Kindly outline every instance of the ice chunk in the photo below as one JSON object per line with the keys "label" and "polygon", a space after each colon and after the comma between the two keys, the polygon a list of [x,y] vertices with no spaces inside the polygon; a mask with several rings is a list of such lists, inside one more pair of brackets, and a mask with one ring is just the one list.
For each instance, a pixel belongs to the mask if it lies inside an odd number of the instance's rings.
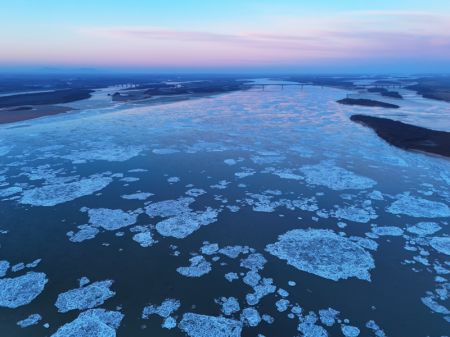
{"label": "ice chunk", "polygon": [[152,246],[155,242],[150,231],[144,231],[134,235],[132,239],[138,243],[141,245],[139,246],[146,248]]}
{"label": "ice chunk", "polygon": [[1,260],[0,263],[0,278],[4,277],[6,274],[6,273],[10,266],[10,264],[9,262],[5,260]]}
{"label": "ice chunk", "polygon": [[235,297],[231,297],[227,298],[223,297],[218,300],[216,300],[216,303],[220,304],[222,308],[222,310],[221,308],[223,314],[228,316],[240,310],[240,306],[238,301]]}
{"label": "ice chunk", "polygon": [[373,227],[372,230],[373,233],[379,236],[400,236],[403,234],[403,230],[401,228],[393,226],[382,226],[378,227]]}
{"label": "ice chunk", "polygon": [[252,308],[246,308],[242,311],[241,316],[241,321],[245,324],[252,327],[256,327],[261,321],[261,319],[260,315],[256,309]]}
{"label": "ice chunk", "polygon": [[96,227],[100,227],[106,230],[112,231],[120,229],[135,224],[138,214],[136,213],[126,212],[120,209],[115,209],[99,208],[97,209],[88,209],[89,221],[90,224]]}
{"label": "ice chunk", "polygon": [[313,229],[306,230],[296,229],[279,236],[279,241],[266,247],[266,251],[279,258],[285,260],[291,265],[300,270],[307,272],[329,279],[336,281],[352,277],[356,277],[362,280],[370,281],[370,275],[369,270],[375,267],[373,257],[359,245],[347,238],[340,236],[329,230]]}
{"label": "ice chunk", "polygon": [[95,236],[99,233],[98,229],[89,225],[85,224],[86,225],[82,225],[78,226],[79,230],[80,231],[76,232],[71,231],[66,234],[69,238],[69,240],[75,243],[78,243],[95,238]]}
{"label": "ice chunk", "polygon": [[447,205],[440,202],[424,199],[417,197],[410,196],[409,194],[403,194],[386,209],[388,213],[389,212],[393,214],[400,214],[407,215],[413,217],[435,218],[442,217],[450,217],[450,209]]}
{"label": "ice chunk", "polygon": [[262,254],[258,253],[254,253],[243,259],[241,261],[240,266],[251,270],[262,270],[267,262],[267,261]]}
{"label": "ice chunk", "polygon": [[342,334],[346,337],[358,337],[360,333],[360,329],[356,327],[348,325],[342,325],[341,328]]}
{"label": "ice chunk", "polygon": [[55,305],[58,309],[58,312],[64,313],[74,309],[81,310],[90,309],[103,304],[108,299],[114,296],[116,293],[110,290],[113,281],[109,280],[95,282],[83,287],[70,290],[66,292],[59,294]]}
{"label": "ice chunk", "polygon": [[210,272],[211,270],[211,263],[207,262],[203,256],[200,255],[192,257],[190,260],[191,265],[187,267],[181,267],[177,268],[177,272],[184,276],[189,277],[200,277]]}
{"label": "ice chunk", "polygon": [[0,279],[0,307],[15,308],[28,304],[36,298],[43,291],[48,280],[45,273],[29,272],[27,274],[13,278],[6,278]]}
{"label": "ice chunk", "polygon": [[430,245],[437,251],[444,254],[449,255],[450,255],[450,237],[433,237],[430,242]]}
{"label": "ice chunk", "polygon": [[300,171],[304,174],[307,184],[325,186],[334,190],[341,190],[354,189],[358,190],[371,188],[376,185],[375,181],[369,178],[357,175],[352,172],[334,165],[332,162],[324,161],[315,165],[309,165],[301,167]]}
{"label": "ice chunk", "polygon": [[242,323],[238,321],[221,317],[217,317],[197,314],[193,313],[185,313],[178,327],[190,337],[241,337]]}
{"label": "ice chunk", "polygon": [[68,183],[58,183],[47,185],[29,190],[24,191],[21,200],[20,198],[20,203],[36,206],[53,206],[67,202],[85,196],[90,195],[98,191],[103,189],[112,182],[112,177],[92,176],[91,177]]}
{"label": "ice chunk", "polygon": [[154,195],[153,193],[139,192],[132,194],[124,195],[120,196],[124,199],[131,200],[145,200],[149,198],[149,197]]}
{"label": "ice chunk", "polygon": [[32,314],[27,317],[27,318],[17,322],[17,325],[21,327],[21,328],[25,328],[36,324],[43,318],[38,314]]}
{"label": "ice chunk", "polygon": [[416,225],[408,227],[407,230],[408,232],[422,236],[431,235],[441,230],[441,226],[434,222],[420,222],[416,224]]}
{"label": "ice chunk", "polygon": [[286,311],[287,310],[290,303],[288,300],[284,299],[279,299],[281,300],[276,301],[275,306],[276,304],[277,311],[282,312]]}
{"label": "ice chunk", "polygon": [[117,311],[107,311],[103,309],[93,309],[81,313],[75,320],[60,327],[51,337],[82,337],[86,336],[93,337],[116,337],[116,329],[118,329],[123,318],[123,314]]}
{"label": "ice chunk", "polygon": [[143,319],[147,319],[152,315],[158,315],[163,318],[167,318],[180,308],[181,304],[179,300],[175,299],[165,299],[159,306],[151,305],[144,307],[143,311],[142,316]]}

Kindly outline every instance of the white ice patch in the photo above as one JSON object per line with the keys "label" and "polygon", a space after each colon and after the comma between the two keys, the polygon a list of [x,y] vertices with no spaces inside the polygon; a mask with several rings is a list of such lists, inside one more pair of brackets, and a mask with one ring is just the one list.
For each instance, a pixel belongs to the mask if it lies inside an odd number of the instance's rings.
{"label": "white ice patch", "polygon": [[450,237],[433,237],[430,242],[430,245],[437,251],[444,254],[449,255],[450,255]]}
{"label": "white ice patch", "polygon": [[415,225],[408,227],[407,230],[408,232],[421,236],[431,235],[437,232],[442,229],[437,223],[433,222],[420,222]]}
{"label": "white ice patch", "polygon": [[106,230],[111,231],[117,230],[134,224],[136,222],[138,214],[131,212],[126,212],[119,209],[115,209],[100,208],[96,209],[88,209],[89,222],[92,226],[96,227],[100,227]]}
{"label": "white ice patch", "polygon": [[445,204],[438,202],[411,196],[408,194],[403,194],[386,209],[387,212],[398,215],[399,214],[405,215],[413,217],[435,218],[442,217],[450,217],[450,208]]}
{"label": "white ice patch", "polygon": [[58,309],[58,312],[64,313],[73,310],[84,310],[93,308],[103,304],[108,299],[114,296],[115,292],[111,291],[110,288],[112,285],[113,281],[109,280],[95,282],[86,286],[70,290],[66,292],[59,294],[55,305]]}
{"label": "white ice patch", "polygon": [[75,320],[60,327],[51,337],[83,337],[87,336],[92,337],[116,337],[116,331],[119,327],[124,316],[123,314],[117,311],[107,311],[103,309],[92,309],[81,313]]}
{"label": "white ice patch", "polygon": [[13,278],[4,278],[0,279],[0,307],[15,308],[28,304],[34,300],[44,289],[45,286],[48,281],[45,273],[29,272],[27,274]]}
{"label": "white ice patch", "polygon": [[178,327],[190,337],[241,337],[242,323],[238,321],[221,317],[217,317],[197,314],[193,313],[185,313]]}
{"label": "white ice patch", "polygon": [[36,206],[53,206],[67,202],[85,196],[90,195],[98,191],[103,189],[112,182],[112,177],[92,176],[91,177],[68,183],[59,183],[47,185],[24,191],[21,200],[20,198],[20,203]]}
{"label": "white ice patch", "polygon": [[221,305],[221,310],[224,315],[229,316],[236,312],[240,311],[240,306],[238,301],[235,297],[231,297],[227,298],[223,297],[215,301],[219,304]]}
{"label": "white ice patch", "polygon": [[366,177],[360,176],[352,172],[334,165],[330,162],[324,161],[315,165],[309,165],[301,167],[300,170],[304,175],[307,183],[314,185],[325,186],[331,189],[339,191],[340,190],[354,189],[359,190],[371,188],[377,184],[374,180]]}
{"label": "white ice patch", "polygon": [[180,308],[181,304],[180,300],[174,299],[165,299],[159,306],[151,305],[144,307],[142,315],[142,319],[147,319],[152,315],[157,315],[163,318],[167,318]]}
{"label": "white ice patch", "polygon": [[373,227],[372,230],[373,233],[379,236],[399,236],[403,235],[403,231],[401,228],[393,226],[379,226],[381,227],[376,226],[378,227]]}
{"label": "white ice patch", "polygon": [[137,193],[125,195],[122,195],[121,198],[129,200],[145,200],[154,195],[153,193],[139,192],[137,192]]}
{"label": "white ice patch", "polygon": [[268,252],[277,257],[284,260],[289,264],[300,270],[310,273],[332,280],[347,279],[351,277],[355,277],[364,280],[370,281],[370,275],[369,270],[375,267],[374,261],[371,255],[359,245],[351,240],[338,235],[329,230],[313,229],[306,230],[296,229],[279,236],[279,241],[273,244],[269,244],[266,248]]}
{"label": "white ice patch", "polygon": [[99,144],[92,144],[97,147],[100,145],[105,145],[101,148],[95,148],[87,150],[77,150],[67,155],[61,156],[61,158],[67,159],[71,161],[75,164],[85,163],[89,161],[99,160],[113,162],[121,162],[126,161],[132,158],[137,156],[144,150],[144,146],[124,146],[124,147],[112,144],[105,144],[101,143]]}
{"label": "white ice patch", "polygon": [[41,315],[37,314],[31,314],[26,318],[22,320],[17,322],[17,325],[21,327],[22,328],[24,328],[35,325],[42,319]]}
{"label": "white ice patch", "polygon": [[204,257],[200,255],[190,258],[190,266],[186,267],[178,267],[177,270],[178,273],[186,277],[200,277],[210,272],[211,270],[211,263],[207,262]]}

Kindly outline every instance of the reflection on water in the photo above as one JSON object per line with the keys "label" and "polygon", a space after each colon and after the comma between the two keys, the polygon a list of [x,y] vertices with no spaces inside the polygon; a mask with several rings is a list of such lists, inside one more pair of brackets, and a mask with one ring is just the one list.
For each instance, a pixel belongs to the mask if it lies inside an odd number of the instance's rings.
{"label": "reflection on water", "polygon": [[158,106],[125,108],[116,106],[29,121],[21,128],[1,127],[0,212],[0,329],[5,336],[66,336],[88,328],[92,335],[145,336],[222,336],[296,336],[358,336],[412,336],[439,336],[448,332],[450,316],[448,300],[450,239],[448,235],[450,164],[444,159],[402,151],[383,142],[370,130],[348,120],[352,113],[378,114],[424,126],[448,130],[448,107],[442,103],[407,95],[399,111],[343,106],[334,102],[347,94],[337,89],[307,86],[246,91]]}

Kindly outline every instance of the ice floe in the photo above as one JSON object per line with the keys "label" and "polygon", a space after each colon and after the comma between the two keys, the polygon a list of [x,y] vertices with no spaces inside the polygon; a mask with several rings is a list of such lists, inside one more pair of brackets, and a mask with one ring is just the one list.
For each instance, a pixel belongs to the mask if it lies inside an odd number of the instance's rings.
{"label": "ice floe", "polygon": [[400,214],[415,217],[431,218],[446,217],[450,217],[450,208],[445,204],[440,202],[434,201],[429,200],[411,196],[408,194],[403,194],[386,209],[387,212],[394,214]]}
{"label": "ice floe", "polygon": [[152,315],[157,315],[163,318],[167,318],[180,308],[181,304],[180,300],[174,299],[165,299],[159,306],[151,305],[145,306],[142,313],[142,317],[143,319],[147,319]]}
{"label": "ice floe", "polygon": [[24,328],[35,325],[42,319],[41,315],[37,314],[31,314],[26,318],[22,320],[17,322],[17,325],[21,327],[22,328]]}
{"label": "ice floe", "polygon": [[273,244],[269,244],[266,248],[268,252],[277,257],[284,260],[289,264],[300,270],[320,276],[334,281],[354,277],[364,280],[370,281],[370,275],[369,270],[375,267],[374,261],[371,254],[350,239],[340,236],[329,230],[313,229],[306,230],[296,229],[279,236],[279,241]]}
{"label": "ice floe", "polygon": [[0,263],[0,278],[4,277],[10,266],[10,264],[9,262],[5,260],[1,260]]}
{"label": "ice floe", "polygon": [[132,194],[124,195],[120,196],[124,199],[131,200],[145,200],[154,195],[153,193],[139,192]]}
{"label": "ice floe", "polygon": [[401,228],[393,226],[377,226],[372,228],[372,232],[377,235],[380,236],[399,236],[403,235],[403,231]]}
{"label": "ice floe", "polygon": [[346,337],[358,337],[360,333],[360,329],[354,326],[346,325],[342,325],[341,328],[342,334]]}
{"label": "ice floe", "polygon": [[207,262],[204,257],[200,255],[190,258],[189,260],[191,264],[187,267],[179,267],[177,268],[177,272],[184,276],[189,277],[200,277],[210,272],[211,270],[211,263]]}
{"label": "ice floe", "polygon": [[46,274],[39,272],[28,272],[27,274],[13,278],[4,278],[0,279],[0,307],[15,308],[28,304],[34,300],[43,291],[45,286],[48,281]]}
{"label": "ice floe", "polygon": [[437,232],[443,228],[436,223],[434,222],[420,222],[415,225],[411,226],[410,225],[407,229],[408,232],[421,236],[431,235]]}
{"label": "ice floe", "polygon": [[433,237],[430,242],[430,245],[437,251],[444,254],[449,255],[450,255],[450,237]]}
{"label": "ice floe", "polygon": [[88,209],[89,223],[93,226],[100,227],[106,230],[111,231],[117,230],[135,224],[138,214],[135,212],[126,212],[120,209],[115,209],[100,208],[96,209]]}
{"label": "ice floe", "polygon": [[369,178],[358,175],[352,172],[334,165],[332,162],[324,161],[315,165],[307,165],[300,168],[300,170],[303,174],[307,183],[314,185],[325,186],[333,190],[341,190],[354,189],[358,190],[371,188],[376,185],[375,181]]}
{"label": "ice floe", "polygon": [[241,314],[241,320],[245,326],[246,325],[247,325],[251,327],[255,327],[258,326],[261,321],[261,317],[257,310],[253,308],[249,307],[244,309]]}
{"label": "ice floe", "polygon": [[219,304],[221,305],[221,310],[224,315],[229,316],[236,312],[240,311],[240,306],[238,301],[235,297],[231,297],[227,298],[223,297],[215,301]]}
{"label": "ice floe", "polygon": [[20,203],[36,206],[53,206],[67,202],[85,196],[90,195],[98,191],[103,189],[112,182],[112,178],[100,176],[91,176],[91,177],[68,183],[59,183],[47,185],[24,191],[21,200],[20,198]]}
{"label": "ice floe", "polygon": [[209,316],[193,313],[185,313],[178,327],[190,337],[208,337],[212,336],[217,337],[240,337],[242,329],[242,322],[222,317]]}
{"label": "ice floe", "polygon": [[113,281],[109,280],[105,280],[92,283],[86,286],[70,290],[66,292],[59,294],[55,305],[58,309],[58,312],[64,313],[73,310],[84,310],[93,308],[103,304],[107,300],[115,295],[115,293],[109,289],[112,285]]}
{"label": "ice floe", "polygon": [[75,320],[60,327],[51,337],[80,337],[84,336],[95,337],[116,337],[116,331],[120,325],[124,315],[118,311],[107,311],[103,309],[92,309],[81,313]]}

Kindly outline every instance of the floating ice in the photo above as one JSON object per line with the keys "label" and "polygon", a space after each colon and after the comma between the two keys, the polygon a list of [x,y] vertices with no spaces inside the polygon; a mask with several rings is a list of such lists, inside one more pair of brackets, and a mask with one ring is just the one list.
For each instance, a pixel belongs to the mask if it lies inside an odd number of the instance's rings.
{"label": "floating ice", "polygon": [[236,164],[237,162],[236,160],[232,159],[225,159],[224,162],[226,165],[232,166]]}
{"label": "floating ice", "polygon": [[90,283],[90,282],[89,278],[85,277],[81,277],[79,281],[79,287],[82,287]]}
{"label": "floating ice", "polygon": [[269,244],[266,248],[268,252],[277,257],[287,261],[287,263],[303,271],[336,281],[352,277],[356,277],[362,280],[370,281],[370,275],[369,270],[375,267],[372,256],[360,246],[349,239],[338,235],[329,230],[313,229],[306,230],[296,229],[279,236],[279,241],[273,244]]}
{"label": "floating ice", "polygon": [[407,231],[414,234],[422,236],[431,235],[441,230],[441,226],[434,222],[420,222],[415,225],[407,228]]}
{"label": "floating ice", "polygon": [[327,161],[324,161],[315,165],[309,165],[301,167],[300,170],[304,175],[307,183],[314,185],[326,186],[327,187],[334,190],[358,189],[368,189],[373,187],[376,183],[375,181],[369,178],[357,175],[355,173],[339,167]]}
{"label": "floating ice", "polygon": [[179,309],[181,305],[180,301],[175,299],[165,299],[159,306],[151,305],[144,307],[143,311],[142,316],[143,319],[147,319],[152,315],[158,315],[163,318],[167,318],[173,313]]}
{"label": "floating ice", "polygon": [[175,216],[181,213],[191,212],[189,205],[195,201],[195,198],[185,197],[184,198],[180,198],[176,200],[168,200],[152,203],[146,206],[145,210],[147,214],[151,217],[170,217]]}
{"label": "floating ice", "polygon": [[[97,148],[86,150],[77,150],[68,155],[61,156],[61,158],[67,159],[71,161],[76,164],[84,163],[88,161],[99,160],[114,162],[121,162],[126,161],[132,158],[137,156],[144,150],[144,146],[128,146],[124,147],[111,144],[105,144],[99,143],[105,146],[101,148]],[[95,144],[96,147],[99,147],[98,144]]]}
{"label": "floating ice", "polygon": [[13,278],[6,278],[0,279],[0,307],[15,308],[28,304],[32,301],[43,291],[48,280],[45,273],[29,272],[27,274]]}
{"label": "floating ice", "polygon": [[281,299],[275,302],[275,304],[278,312],[283,312],[287,310],[290,303],[288,300],[284,299]]}
{"label": "floating ice", "polygon": [[207,207],[207,210],[203,212],[185,212],[157,223],[156,228],[159,233],[163,236],[170,237],[174,237],[180,239],[185,238],[197,230],[201,227],[212,223],[217,221],[218,211]]}
{"label": "floating ice", "polygon": [[58,312],[64,313],[74,309],[81,310],[90,309],[103,304],[108,299],[114,296],[116,293],[110,290],[113,281],[109,280],[95,282],[83,287],[70,290],[66,292],[59,294],[55,305],[58,309]]}
{"label": "floating ice", "polygon": [[334,216],[339,219],[344,219],[350,221],[361,223],[367,223],[372,220],[376,219],[378,217],[373,208],[369,206],[362,208],[357,207],[353,206],[347,206],[349,207],[339,208],[334,212]]}
{"label": "floating ice", "polygon": [[100,208],[96,209],[88,209],[89,223],[96,227],[100,227],[106,230],[111,231],[117,230],[135,224],[138,214],[136,213],[126,212],[120,209],[115,209]]}
{"label": "floating ice", "polygon": [[124,199],[131,200],[145,200],[149,198],[149,197],[154,195],[153,193],[139,192],[137,193],[126,195],[124,195],[120,196]]}
{"label": "floating ice", "polygon": [[386,337],[386,336],[383,330],[372,320],[371,320],[366,323],[366,327],[374,331],[376,337]]}
{"label": "floating ice", "polygon": [[360,329],[356,327],[348,325],[342,325],[341,328],[342,334],[346,337],[358,337],[360,333]]}
{"label": "floating ice", "polygon": [[403,235],[403,231],[401,228],[393,226],[383,226],[379,227],[373,227],[372,230],[373,233],[379,236],[399,236]]}
{"label": "floating ice", "polygon": [[228,316],[236,312],[240,311],[240,306],[238,301],[235,297],[231,297],[227,298],[223,297],[218,300],[216,300],[216,303],[220,304],[222,308],[222,310],[221,308],[223,314]]}
{"label": "floating ice", "polygon": [[141,245],[139,246],[146,248],[152,246],[155,242],[150,231],[144,231],[134,235],[132,239],[138,243]]}
{"label": "floating ice", "polygon": [[197,188],[192,188],[192,189],[187,190],[185,194],[192,197],[197,197],[206,193],[208,193],[205,190]]}
{"label": "floating ice", "polygon": [[322,327],[316,324],[317,322],[317,317],[315,314],[311,313],[306,316],[303,319],[298,326],[298,331],[299,331],[304,335],[302,336],[315,337],[327,337],[328,335],[327,331]]}
{"label": "floating ice", "polygon": [[233,282],[231,281],[235,280],[239,279],[238,274],[234,272],[230,272],[226,274],[225,273],[225,277],[229,282]]}
{"label": "floating ice", "polygon": [[442,217],[450,217],[450,208],[446,205],[440,202],[432,201],[429,200],[411,196],[408,194],[403,194],[386,209],[388,213],[389,212],[393,214],[400,214],[407,215],[413,217],[435,218]]}
{"label": "floating ice", "polygon": [[251,271],[247,272],[243,279],[243,282],[248,285],[252,287],[256,286],[259,282],[261,279],[261,277],[258,272],[254,270],[249,270]]}
{"label": "floating ice", "polygon": [[241,179],[244,178],[254,175],[257,172],[252,169],[248,168],[243,168],[242,167],[243,171],[235,173],[235,176]]}
{"label": "floating ice", "polygon": [[329,309],[325,309],[319,310],[319,314],[320,320],[322,323],[323,324],[330,327],[334,325],[336,320],[339,313],[339,311],[337,311],[331,308],[327,308]]}
{"label": "floating ice", "polygon": [[20,263],[19,263],[15,265],[12,266],[11,269],[12,272],[16,272],[24,269],[25,268],[25,264],[22,262]]}
{"label": "floating ice", "polygon": [[167,148],[162,148],[158,149],[155,149],[151,151],[155,154],[164,155],[172,154],[180,152],[179,150]]}
{"label": "floating ice", "polygon": [[177,268],[177,272],[184,276],[189,277],[200,277],[210,272],[211,270],[211,263],[207,262],[203,256],[199,255],[193,257],[189,260],[191,264],[189,267],[181,267]]}
{"label": "floating ice", "polygon": [[103,189],[112,182],[112,177],[92,176],[91,177],[68,183],[59,183],[47,185],[29,190],[24,191],[20,203],[36,206],[53,206],[70,201],[85,196],[90,195],[98,191]]}
{"label": "floating ice", "polygon": [[11,196],[15,194],[21,193],[23,189],[20,187],[12,186],[14,187],[9,187],[4,189],[0,189],[0,198],[3,198]]}
{"label": "floating ice", "polygon": [[449,255],[450,255],[450,237],[433,237],[430,242],[430,245],[437,251],[444,254]]}
{"label": "floating ice", "polygon": [[240,254],[248,254],[250,250],[248,246],[242,246],[236,245],[238,246],[227,246],[223,248],[220,249],[219,252],[220,253],[227,256],[228,257],[233,259],[237,258]]}
{"label": "floating ice", "polygon": [[9,262],[5,260],[1,260],[0,263],[0,278],[4,277],[6,274],[6,273],[10,266],[10,264]]}
{"label": "floating ice", "polygon": [[168,182],[172,184],[172,183],[176,183],[180,181],[180,178],[178,177],[169,177],[167,180]]}
{"label": "floating ice", "polygon": [[217,243],[213,243],[211,244],[205,244],[205,245],[201,247],[201,253],[207,255],[212,255],[218,251],[219,250],[219,246]]}
{"label": "floating ice", "polygon": [[266,296],[276,291],[276,287],[273,284],[273,280],[270,278],[263,278],[257,285],[253,287],[254,293],[247,294],[246,296],[246,300],[249,305],[254,305],[258,304],[261,299]]}
{"label": "floating ice", "polygon": [[254,270],[262,270],[267,262],[267,261],[262,254],[258,253],[253,253],[246,257],[246,258],[241,260],[240,266],[247,269]]}
{"label": "floating ice", "polygon": [[249,326],[252,327],[256,327],[261,321],[261,317],[257,310],[253,308],[246,308],[242,311],[241,316],[241,320],[244,324]]}
{"label": "floating ice", "polygon": [[87,225],[82,225],[78,226],[79,230],[78,232],[69,231],[66,235],[69,237],[69,240],[75,243],[78,243],[95,238],[95,237],[99,232],[100,231],[96,228],[86,224]]}
{"label": "floating ice", "polygon": [[208,337],[212,336],[217,337],[241,337],[242,323],[238,321],[221,317],[217,317],[197,314],[193,313],[185,313],[178,327],[190,337]]}
{"label": "floating ice", "polygon": [[175,318],[171,317],[168,317],[164,319],[162,326],[163,328],[171,330],[172,329],[176,327],[177,323]]}
{"label": "floating ice", "polygon": [[21,328],[25,328],[36,324],[42,319],[41,315],[37,314],[32,314],[27,317],[27,318],[17,322],[17,325],[21,327]]}
{"label": "floating ice", "polygon": [[93,337],[116,337],[116,329],[118,329],[123,318],[123,314],[117,311],[107,311],[103,309],[92,309],[81,313],[75,320],[60,327],[51,337],[82,337],[86,336]]}
{"label": "floating ice", "polygon": [[448,309],[444,306],[436,302],[436,301],[434,297],[430,295],[431,296],[428,296],[421,298],[422,303],[424,304],[430,309],[434,312],[440,314],[446,315],[450,315],[450,310]]}

